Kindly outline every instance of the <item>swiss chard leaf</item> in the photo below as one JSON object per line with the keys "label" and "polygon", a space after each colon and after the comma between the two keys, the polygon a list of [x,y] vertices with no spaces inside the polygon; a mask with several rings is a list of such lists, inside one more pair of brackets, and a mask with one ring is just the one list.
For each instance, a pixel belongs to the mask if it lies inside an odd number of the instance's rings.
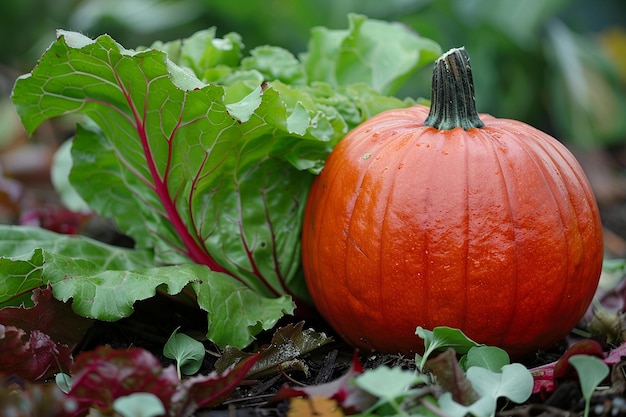
{"label": "swiss chard leaf", "polygon": [[[287,112],[276,91],[269,87],[254,90],[241,101],[255,99],[250,107],[244,110],[248,119],[234,117],[229,109],[236,113],[234,105],[223,102],[226,92],[224,86],[208,85],[190,90],[182,89],[170,73],[184,73],[185,69],[176,67],[163,52],[155,50],[141,52],[127,51],[106,35],[92,40],[75,33],[61,32],[58,40],[49,49],[31,75],[18,81],[14,90],[14,101],[30,133],[45,119],[71,112],[86,114],[95,122],[103,133],[85,128],[79,129],[74,142],[71,182],[88,204],[102,215],[114,217],[122,229],[135,239],[139,248],[155,248],[158,260],[179,263],[190,260],[236,277],[261,293],[274,296],[290,292],[303,294],[303,287],[289,291],[288,285],[293,279],[297,257],[299,221],[311,175],[292,168],[288,163],[272,157],[274,145],[287,134],[276,129],[287,125]],[[32,95],[40,95],[42,99],[34,102]]]}
{"label": "swiss chard leaf", "polygon": [[[321,168],[328,153],[348,130],[379,111],[411,105],[413,101],[388,97],[410,73],[440,54],[438,46],[401,26],[353,15],[346,31],[315,30],[308,52],[299,58],[279,47],[259,47],[243,58],[243,43],[236,33],[217,40],[214,29],[198,32],[189,38],[135,50],[126,49],[105,34],[93,40],[75,32],[62,31],[31,73],[19,78],[13,90],[13,102],[29,134],[47,119],[72,113],[87,116],[78,128],[71,149],[70,187],[63,181],[65,193],[77,192],[91,210],[114,219],[121,230],[136,241],[136,250],[122,251],[129,263],[123,266],[83,251],[94,243],[79,239],[70,253],[31,241],[30,249],[17,253],[7,251],[0,273],[12,277],[11,288],[0,288],[0,303],[14,303],[18,293],[50,282],[56,299],[71,300],[77,313],[109,321],[131,314],[133,302],[151,296],[159,287],[173,295],[191,282],[201,308],[209,312],[209,338],[219,344],[242,345],[252,340],[254,333],[272,327],[282,315],[293,311],[294,305],[289,296],[305,301],[309,298],[299,269],[300,255],[299,238],[305,199],[314,176]],[[105,255],[115,251],[105,247]]]}
{"label": "swiss chard leaf", "polygon": [[[134,302],[155,296],[157,289],[173,295],[178,293],[189,283],[196,292],[199,307],[208,312],[211,325],[208,331],[208,337],[223,347],[227,344],[243,347],[250,343],[258,332],[272,327],[281,316],[293,313],[293,304],[288,296],[273,298],[264,297],[243,284],[222,273],[211,271],[207,266],[191,263],[156,267],[149,251],[134,250],[110,246],[85,237],[61,235],[37,228],[6,226],[0,226],[3,238],[0,242],[0,250],[6,257],[0,259],[5,266],[0,281],[0,301],[7,305],[13,305],[24,296],[15,298],[15,294],[29,294],[40,286],[50,284],[55,298],[62,301],[72,300],[72,308],[80,315],[101,320],[113,321],[131,315]],[[37,248],[21,255],[31,247]]]}

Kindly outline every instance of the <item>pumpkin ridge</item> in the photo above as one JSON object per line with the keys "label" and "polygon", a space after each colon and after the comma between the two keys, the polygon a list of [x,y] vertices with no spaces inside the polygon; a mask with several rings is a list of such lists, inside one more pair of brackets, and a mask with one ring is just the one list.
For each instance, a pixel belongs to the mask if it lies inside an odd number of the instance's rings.
{"label": "pumpkin ridge", "polygon": [[[567,204],[567,210],[576,227],[567,227],[564,229],[570,231],[566,237],[568,261],[568,274],[574,274],[577,276],[584,273],[579,269],[585,264],[585,258],[584,249],[588,244],[584,231],[579,212],[581,207],[576,207],[576,201],[571,196],[578,191],[583,190],[585,197],[585,205],[584,210],[587,212],[594,212],[596,205],[592,195],[591,187],[585,177],[581,177],[572,164],[572,156],[564,153],[564,146],[559,142],[545,137],[541,131],[535,131],[534,134],[538,139],[537,144],[545,153],[555,167],[558,166],[558,161],[566,161],[565,167],[562,163],[558,173],[563,186],[566,190]],[[579,243],[582,250],[580,258],[572,260],[571,256],[572,252],[572,245],[573,237],[575,237],[575,241]],[[568,280],[567,283],[570,284],[569,291],[563,291],[567,294],[580,292],[578,288],[580,284],[580,280]],[[563,223],[571,226],[571,222],[566,222],[564,218]],[[565,301],[565,297],[561,299],[563,305]]]}
{"label": "pumpkin ridge", "polygon": [[[378,262],[380,281],[381,285],[378,294],[378,302],[379,308],[383,317],[387,317],[390,309],[391,303],[385,301],[386,295],[384,289],[388,281],[393,281],[395,276],[383,270],[384,266],[384,250],[389,238],[386,236],[389,232],[388,225],[389,213],[392,206],[391,202],[394,197],[397,184],[398,175],[396,165],[400,166],[405,159],[407,152],[403,146],[401,156],[398,150],[390,153],[395,157],[389,163],[394,174],[392,179],[391,184],[388,188],[385,200],[385,204],[384,215],[382,219],[381,229],[380,244],[378,248],[378,259],[382,261]],[[392,140],[397,139],[392,137]]]}
{"label": "pumpkin ridge", "polygon": [[[513,236],[512,240],[514,259],[513,263],[515,268],[513,275],[515,280],[513,287],[512,301],[510,304],[509,317],[504,328],[511,328],[517,314],[518,308],[519,289],[518,280],[520,275],[519,270],[520,263],[518,251],[519,241],[519,234],[515,225],[515,220],[516,216],[514,206],[509,178],[515,178],[515,172],[511,174],[511,170],[506,168],[507,164],[503,163],[502,156],[498,148],[501,143],[500,137],[496,138],[493,136],[491,126],[487,125],[488,129],[480,129],[476,134],[482,137],[485,142],[489,143],[491,150],[500,173],[500,181],[502,193],[505,197],[502,201],[506,204],[506,210],[511,221],[511,225],[510,229]],[[498,134],[507,135],[503,131]],[[500,343],[504,342],[501,337]]]}
{"label": "pumpkin ridge", "polygon": [[[550,151],[548,151],[544,145],[546,141],[544,137],[532,135],[538,140],[534,143],[541,149],[555,171],[556,176],[551,173],[545,164],[537,161],[536,152],[530,155],[535,157],[534,161],[537,167],[542,173],[546,181],[546,186],[549,190],[554,202],[560,218],[564,244],[565,274],[570,275],[570,270],[573,261],[571,255],[572,238],[574,234],[580,239],[582,238],[578,216],[572,211],[572,202],[570,194],[571,188],[563,176],[561,169],[557,169],[557,165]],[[574,279],[568,280],[562,280],[562,285],[560,291],[564,296],[559,297],[559,304],[554,306],[554,312],[562,311],[568,298],[564,295],[571,293],[567,288],[576,283]],[[563,193],[558,193],[559,185],[567,190],[567,201],[561,201],[556,197]],[[576,230],[572,230],[570,220],[575,221],[576,225]],[[548,181],[549,177],[553,181]]]}
{"label": "pumpkin ridge", "polygon": [[[381,191],[376,194],[377,200],[373,205],[380,208],[383,213],[382,220],[377,226],[376,231],[381,233],[373,240],[373,231],[368,232],[368,236],[363,237],[367,242],[374,241],[378,243],[375,257],[378,269],[378,275],[381,279],[368,285],[377,285],[375,306],[364,305],[365,309],[369,308],[375,316],[375,320],[384,326],[388,311],[396,309],[395,303],[385,300],[386,288],[393,288],[395,277],[387,268],[388,259],[384,257],[386,245],[393,241],[393,237],[385,236],[389,229],[386,222],[389,217],[389,208],[395,194],[396,180],[400,177],[397,171],[406,156],[406,149],[413,140],[414,133],[402,133],[392,134],[396,129],[392,126],[385,126],[378,130],[379,137],[377,145],[370,159],[372,161],[362,170],[365,174],[362,179],[354,207],[353,205],[349,226],[353,226],[353,213],[362,211],[359,206],[366,194],[370,200],[369,190],[364,190],[362,185],[370,182],[379,187]],[[361,139],[355,146],[368,148],[371,137]],[[359,260],[347,261],[347,266]],[[358,235],[362,235],[363,231],[359,228]],[[350,276],[348,268],[345,275]]]}
{"label": "pumpkin ridge", "polygon": [[[526,130],[522,132],[516,129],[517,134],[511,135],[513,127],[508,125],[508,136],[517,148],[524,152],[528,161],[532,163],[536,172],[541,178],[542,186],[536,188],[547,190],[547,195],[550,199],[550,204],[558,214],[554,218],[560,225],[559,229],[562,236],[558,241],[563,243],[560,252],[564,259],[564,263],[560,266],[559,270],[554,272],[555,276],[571,276],[571,241],[573,231],[570,226],[569,218],[573,217],[578,225],[578,216],[568,216],[567,213],[572,213],[570,195],[563,196],[563,192],[558,192],[561,188],[571,192],[570,184],[564,178],[552,154],[553,149],[546,149],[546,138],[536,132],[530,132]],[[568,285],[576,285],[575,279],[559,280],[554,279],[554,283],[562,284],[557,288],[552,285],[550,291],[563,295],[567,294]],[[558,319],[558,312],[563,310],[568,301],[566,296],[558,297],[558,303],[553,305],[549,314]],[[558,196],[567,197],[566,202],[556,197]],[[526,326],[533,327],[532,322]],[[557,231],[552,226],[550,230]],[[552,247],[553,251],[559,247]]]}
{"label": "pumpkin ridge", "polygon": [[[464,200],[465,224],[464,230],[465,234],[464,251],[464,262],[463,285],[466,289],[470,281],[469,270],[470,237],[471,232],[470,227],[470,215],[471,217],[470,202],[471,197],[470,192],[470,179],[469,175],[465,175],[465,196]],[[467,328],[468,324],[468,313],[470,302],[469,291],[463,291],[463,299],[464,297],[463,307],[465,314],[463,314],[460,328]],[[468,138],[464,138],[464,143],[465,141],[463,159],[466,173],[469,171],[470,163],[470,145]]]}

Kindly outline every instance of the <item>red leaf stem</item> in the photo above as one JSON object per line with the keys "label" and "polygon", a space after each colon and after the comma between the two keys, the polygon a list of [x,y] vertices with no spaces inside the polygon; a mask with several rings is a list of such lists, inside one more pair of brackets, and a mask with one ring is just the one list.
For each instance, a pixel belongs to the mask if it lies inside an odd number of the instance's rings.
{"label": "red leaf stem", "polygon": [[[146,123],[148,99],[144,100],[144,107],[141,115],[134,104],[130,93],[125,87],[117,72],[116,71],[115,76],[119,86],[128,103],[133,115],[135,128],[139,136],[142,146],[147,164],[154,182],[154,190],[162,202],[164,208],[168,219],[177,231],[186,248],[186,255],[196,263],[206,265],[212,270],[218,272],[226,273],[234,277],[234,275],[217,263],[212,256],[202,249],[198,242],[191,234],[181,218],[174,202],[169,193],[166,180],[167,173],[163,179],[158,171],[148,139],[145,121]],[[166,171],[167,172],[170,167],[171,150],[173,145],[173,137],[168,140],[170,149]],[[153,81],[148,81],[146,89],[148,90],[148,86]],[[185,100],[185,104],[187,92],[185,90]],[[175,127],[173,134],[177,131]],[[177,126],[177,128],[180,124],[180,119]],[[150,92],[146,91],[146,96]]]}

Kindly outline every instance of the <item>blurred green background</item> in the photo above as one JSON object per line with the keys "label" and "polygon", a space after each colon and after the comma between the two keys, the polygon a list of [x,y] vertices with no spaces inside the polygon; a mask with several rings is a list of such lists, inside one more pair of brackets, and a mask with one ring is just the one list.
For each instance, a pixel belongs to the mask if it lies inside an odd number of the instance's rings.
{"label": "blurred green background", "polygon": [[[622,144],[626,137],[626,3],[622,0],[443,0],[83,0],[21,0],[0,2],[0,62],[5,72],[22,73],[30,71],[38,58],[54,38],[56,28],[80,31],[93,37],[106,32],[128,48],[150,44],[155,40],[170,40],[188,36],[200,29],[216,25],[219,37],[231,31],[241,34],[248,49],[264,44],[281,46],[295,53],[305,50],[310,28],[321,25],[333,28],[346,28],[348,12],[358,12],[374,18],[404,22],[419,33],[440,43],[443,49],[464,45],[472,57],[479,110],[497,116],[523,120],[555,135],[560,139],[582,148]],[[401,92],[400,96],[429,97],[430,66],[412,79]],[[4,85],[4,92],[10,91],[11,85]]]}

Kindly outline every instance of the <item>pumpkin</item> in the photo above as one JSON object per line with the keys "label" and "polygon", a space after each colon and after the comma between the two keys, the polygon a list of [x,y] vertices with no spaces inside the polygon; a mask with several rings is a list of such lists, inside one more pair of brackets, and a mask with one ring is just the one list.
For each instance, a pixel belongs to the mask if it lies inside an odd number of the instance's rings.
{"label": "pumpkin", "polygon": [[418,325],[429,330],[441,325],[457,328],[477,342],[500,347],[517,357],[548,347],[563,339],[583,316],[595,293],[603,261],[602,227],[595,198],[583,170],[566,147],[552,137],[524,123],[477,113],[469,58],[463,47],[446,52],[434,65],[431,108],[421,105],[379,113],[348,133],[331,152],[320,175],[314,180],[305,208],[302,241],[302,262],[307,285],[317,309],[338,334],[355,347],[383,352],[408,354],[423,351],[423,341],[415,335]]}

